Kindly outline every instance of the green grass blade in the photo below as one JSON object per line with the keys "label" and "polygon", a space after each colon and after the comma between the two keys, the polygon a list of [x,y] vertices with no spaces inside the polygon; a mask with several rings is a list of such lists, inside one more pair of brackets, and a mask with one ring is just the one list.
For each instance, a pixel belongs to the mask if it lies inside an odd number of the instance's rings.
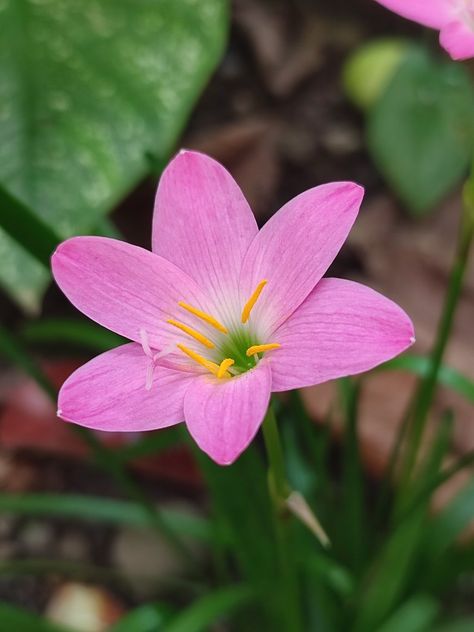
{"label": "green grass blade", "polygon": [[[129,474],[122,462],[113,451],[104,446],[93,432],[87,429],[70,423],[69,428],[78,435],[89,448],[98,465],[108,472],[123,491],[146,511],[149,517],[150,525],[167,538],[169,542],[182,557],[193,565],[194,561],[193,556],[177,535],[162,521],[161,514],[148,496]],[[56,390],[39,366],[17,340],[4,329],[0,327],[0,354],[4,355],[7,359],[30,375],[52,400],[56,403]]]}
{"label": "green grass blade", "polygon": [[247,586],[235,586],[228,588],[220,589],[203,597],[195,602],[167,624],[166,632],[198,632],[207,631],[211,625],[222,618],[227,616],[240,607],[250,602],[255,593]]}
{"label": "green grass blade", "polygon": [[[83,521],[103,522],[111,524],[141,527],[150,527],[150,522],[149,516],[142,506],[130,501],[72,494],[65,495],[40,493],[28,494],[10,494],[0,493],[0,512],[31,516],[45,516],[70,517]],[[209,542],[211,538],[211,529],[207,519],[174,510],[163,509],[161,512],[162,518],[169,528],[183,536],[190,537]]]}
{"label": "green grass blade", "polygon": [[439,605],[433,598],[427,595],[416,595],[402,605],[390,618],[387,622],[377,629],[377,632],[431,632],[433,624],[439,612]]}
{"label": "green grass blade", "polygon": [[441,513],[434,518],[424,541],[425,547],[434,563],[452,545],[474,518],[474,481],[468,484],[448,505]]}
{"label": "green grass blade", "polygon": [[[421,377],[425,377],[429,372],[431,363],[431,359],[427,357],[408,354],[395,358],[384,364],[379,366],[375,371],[396,370],[404,370],[415,374]],[[443,385],[452,389],[461,395],[470,402],[474,402],[474,383],[469,379],[450,367],[443,365],[440,369],[438,376],[438,382]]]}
{"label": "green grass blade", "polygon": [[128,341],[126,339],[89,321],[82,321],[78,319],[45,319],[43,320],[30,322],[23,327],[21,334],[22,339],[27,343],[44,344],[51,345],[64,344],[73,345],[99,352],[107,351]]}
{"label": "green grass blade", "polygon": [[340,523],[342,530],[339,534],[339,548],[342,548],[344,557],[350,567],[356,574],[361,571],[366,557],[367,551],[368,526],[366,518],[367,511],[365,507],[363,470],[360,458],[357,426],[359,391],[358,383],[345,379],[338,382],[340,396],[342,400],[345,417],[345,426],[343,456],[343,499],[341,509],[343,517]]}
{"label": "green grass blade", "polygon": [[167,624],[170,619],[171,615],[169,606],[165,604],[146,604],[135,609],[127,614],[108,630],[108,632],[164,632]]}

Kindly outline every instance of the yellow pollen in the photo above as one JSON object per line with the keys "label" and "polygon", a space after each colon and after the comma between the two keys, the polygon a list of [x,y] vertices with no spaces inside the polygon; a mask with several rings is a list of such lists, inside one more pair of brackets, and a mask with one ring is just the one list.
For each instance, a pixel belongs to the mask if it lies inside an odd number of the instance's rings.
{"label": "yellow pollen", "polygon": [[232,366],[235,362],[232,358],[227,358],[222,361],[219,367],[217,375],[218,378],[231,377],[227,370],[230,366]]}
{"label": "yellow pollen", "polygon": [[215,328],[223,333],[227,334],[228,332],[227,328],[224,326],[216,319],[212,316],[182,301],[177,304],[181,307],[185,309],[199,318],[200,318]]}
{"label": "yellow pollen", "polygon": [[207,369],[213,374],[217,376],[219,369],[219,365],[213,362],[208,360],[199,354],[190,349],[184,345],[180,344],[176,344],[178,348],[196,362]]}
{"label": "yellow pollen", "polygon": [[257,301],[263,289],[267,283],[267,280],[261,280],[258,284],[255,290],[245,305],[242,311],[241,322],[245,324],[248,320],[252,309]]}
{"label": "yellow pollen", "polygon": [[267,344],[257,345],[252,346],[247,349],[246,354],[249,358],[253,355],[265,352],[271,350],[279,348],[281,345],[278,343],[271,343]]}
{"label": "yellow pollen", "polygon": [[167,322],[172,325],[176,327],[189,335],[202,344],[209,348],[214,348],[214,343],[202,334],[192,328],[173,319],[168,319]]}

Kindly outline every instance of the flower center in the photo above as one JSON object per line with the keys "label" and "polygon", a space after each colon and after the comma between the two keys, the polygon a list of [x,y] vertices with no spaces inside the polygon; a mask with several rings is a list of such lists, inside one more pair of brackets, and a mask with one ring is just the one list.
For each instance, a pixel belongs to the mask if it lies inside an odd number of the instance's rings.
{"label": "flower center", "polygon": [[261,343],[250,330],[248,323],[251,312],[268,281],[263,280],[258,283],[256,288],[242,309],[241,318],[242,327],[226,327],[213,316],[182,301],[178,305],[216,331],[215,337],[211,332],[205,335],[195,328],[185,324],[173,318],[168,319],[167,323],[178,329],[204,347],[202,353],[182,343],[177,344],[177,348],[193,361],[205,368],[219,379],[230,378],[254,368],[265,352],[280,348],[280,343]]}

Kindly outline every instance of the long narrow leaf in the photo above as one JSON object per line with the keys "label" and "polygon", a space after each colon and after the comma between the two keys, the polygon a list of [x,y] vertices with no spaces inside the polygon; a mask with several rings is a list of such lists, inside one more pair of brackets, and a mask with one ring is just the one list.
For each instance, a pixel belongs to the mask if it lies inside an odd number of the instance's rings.
{"label": "long narrow leaf", "polygon": [[166,628],[167,623],[170,619],[170,609],[168,605],[164,604],[147,604],[137,608],[130,612],[114,625],[110,628],[108,632],[163,632]]}
{"label": "long narrow leaf", "polygon": [[[388,370],[405,370],[413,373],[421,377],[426,376],[429,372],[431,360],[428,357],[406,354],[393,359],[386,363],[376,368],[375,371]],[[438,375],[438,382],[457,392],[470,402],[474,402],[474,382],[453,369],[443,364]]]}
{"label": "long narrow leaf", "polygon": [[34,321],[26,325],[21,332],[23,339],[27,342],[45,344],[64,344],[73,345],[99,352],[108,350],[126,342],[124,338],[91,322],[74,319],[45,319],[40,321]]}
{"label": "long narrow leaf", "polygon": [[225,588],[214,592],[206,596],[195,602],[174,619],[167,625],[166,632],[199,632],[208,630],[210,625],[222,618],[228,616],[231,612],[249,602],[254,595],[253,591],[247,586],[237,586],[229,588]]}
{"label": "long narrow leaf", "polygon": [[[150,527],[150,519],[148,514],[141,505],[128,501],[70,494],[66,495],[56,494],[0,494],[0,512],[9,512],[21,515],[36,516],[40,515],[47,516],[70,517],[80,520],[104,522],[114,524],[142,527]],[[210,525],[205,519],[178,511],[163,509],[161,513],[162,518],[169,528],[184,536],[188,536],[209,542],[211,535]]]}
{"label": "long narrow leaf", "polygon": [[436,618],[439,611],[439,605],[433,598],[427,595],[417,595],[402,605],[390,618],[384,625],[377,629],[377,632],[430,632],[432,629],[432,625]]}

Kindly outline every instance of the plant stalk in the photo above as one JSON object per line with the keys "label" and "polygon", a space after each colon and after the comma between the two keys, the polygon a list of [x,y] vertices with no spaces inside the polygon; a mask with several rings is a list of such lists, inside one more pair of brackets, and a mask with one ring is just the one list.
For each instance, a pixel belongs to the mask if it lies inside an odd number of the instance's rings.
{"label": "plant stalk", "polygon": [[270,406],[263,422],[262,429],[269,465],[268,472],[268,479],[269,493],[273,504],[275,533],[278,549],[281,583],[281,594],[278,605],[281,610],[281,616],[287,632],[301,632],[303,628],[301,617],[301,604],[299,587],[289,528],[291,526],[289,513],[286,505],[291,489],[287,481],[284,457],[280,436],[273,408]]}
{"label": "plant stalk", "polygon": [[464,202],[456,254],[450,277],[447,293],[435,343],[431,355],[431,362],[429,371],[421,382],[415,396],[410,415],[411,423],[408,427],[405,458],[403,462],[400,481],[400,490],[402,502],[409,485],[416,462],[434,395],[443,358],[452,330],[455,315],[461,294],[474,234],[474,176],[471,176],[464,190]]}

